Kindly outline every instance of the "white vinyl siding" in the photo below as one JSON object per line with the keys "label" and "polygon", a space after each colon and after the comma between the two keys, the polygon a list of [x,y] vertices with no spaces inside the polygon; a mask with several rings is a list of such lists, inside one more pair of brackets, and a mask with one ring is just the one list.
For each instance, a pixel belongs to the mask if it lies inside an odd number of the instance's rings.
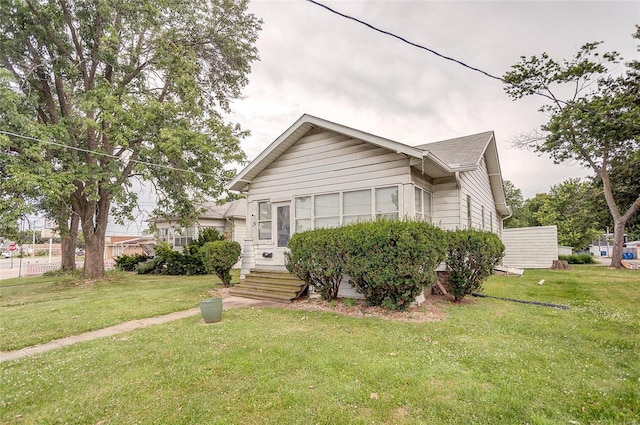
{"label": "white vinyl siding", "polygon": [[[476,170],[460,173],[460,190],[463,210],[461,215],[465,218],[464,227],[476,229],[484,229],[494,231],[492,223],[487,226],[486,219],[486,214],[489,213],[492,219],[494,215],[497,219],[499,216],[496,210],[494,198],[492,193],[484,157],[480,162],[479,166]],[[471,196],[471,210],[468,212],[465,200],[467,196]],[[467,217],[470,217],[470,226],[467,221]]]}
{"label": "white vinyl siding", "polygon": [[448,230],[453,230],[461,228],[461,219],[460,212],[461,210],[459,194],[455,182],[450,182],[446,182],[434,184],[434,191],[432,196],[433,202],[433,223],[438,226]]}
{"label": "white vinyl siding", "polygon": [[548,268],[552,266],[553,261],[558,259],[557,229],[555,225],[553,226],[527,227],[523,228],[504,229],[502,232],[502,240],[505,246],[505,255],[502,261],[504,266],[518,268]]}
{"label": "white vinyl siding", "polygon": [[257,201],[266,197],[273,199],[290,199],[315,193],[326,193],[328,189],[334,192],[342,192],[368,188],[395,185],[412,182],[409,161],[407,156],[329,131],[304,136],[252,180],[249,201]]}

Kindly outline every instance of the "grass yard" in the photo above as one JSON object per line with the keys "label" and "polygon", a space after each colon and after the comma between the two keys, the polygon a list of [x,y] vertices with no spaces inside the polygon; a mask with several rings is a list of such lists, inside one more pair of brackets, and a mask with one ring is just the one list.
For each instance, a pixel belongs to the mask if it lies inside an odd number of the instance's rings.
{"label": "grass yard", "polygon": [[[221,282],[213,275],[185,277],[149,275],[139,275],[132,273],[110,272],[108,280],[90,285],[77,285],[77,280],[61,276],[19,278],[0,281],[0,351],[10,351],[68,336],[103,328],[131,320],[156,316],[197,307],[199,299],[206,298],[208,290]],[[236,271],[233,279],[239,279]]]}
{"label": "grass yard", "polygon": [[[569,311],[489,299],[472,299],[460,306],[442,303],[447,317],[439,322],[409,323],[370,318],[360,319],[330,313],[272,309],[236,309],[225,312],[221,322],[205,326],[197,316],[61,349],[44,354],[0,364],[0,422],[10,424],[72,423],[77,424],[380,424],[637,424],[640,418],[640,273],[610,270],[605,267],[581,266],[572,271],[527,271],[523,278],[492,277],[483,290],[490,295],[571,305]],[[65,304],[64,288],[49,284],[50,298]],[[3,333],[9,331],[5,319],[18,312],[2,306]],[[173,279],[175,285],[199,286],[196,280]],[[63,327],[70,326],[74,319],[58,322]],[[44,289],[33,296],[46,298]]]}

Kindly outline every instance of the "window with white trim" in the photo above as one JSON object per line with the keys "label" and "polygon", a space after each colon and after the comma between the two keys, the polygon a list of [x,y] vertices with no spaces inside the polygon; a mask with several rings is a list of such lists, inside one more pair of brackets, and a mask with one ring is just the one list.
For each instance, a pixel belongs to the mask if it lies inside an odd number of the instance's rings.
{"label": "window with white trim", "polygon": [[491,210],[489,213],[489,229],[492,233],[493,231],[493,215]]}
{"label": "window with white trim", "polygon": [[431,223],[432,214],[431,213],[432,198],[432,194],[425,190],[415,186],[414,191],[414,196],[416,216],[419,220],[423,220]]}
{"label": "window with white trim", "polygon": [[345,192],[343,194],[343,218],[342,223],[346,224],[357,221],[370,221],[372,216],[371,209],[372,204],[371,195],[371,189],[363,190]]}
{"label": "window with white trim", "polygon": [[270,240],[272,236],[272,208],[270,202],[258,202],[258,239],[263,240]]}
{"label": "window with white trim", "polygon": [[195,236],[195,227],[188,227],[181,229],[177,230],[174,239],[174,246],[186,246],[192,241]]}
{"label": "window with white trim", "polygon": [[340,225],[340,212],[339,193],[329,193],[331,194],[326,194],[314,196],[314,228],[325,228],[336,227]]}
{"label": "window with white trim", "polygon": [[164,242],[168,242],[169,236],[169,229],[167,228],[159,228],[158,231],[158,238],[159,240]]}
{"label": "window with white trim", "polygon": [[306,231],[312,229],[312,217],[311,200],[311,196],[301,197],[295,198],[295,232],[297,233]]}
{"label": "window with white trim", "polygon": [[375,208],[376,218],[380,218],[383,217],[391,219],[399,218],[398,186],[393,186],[391,187],[375,188]]}

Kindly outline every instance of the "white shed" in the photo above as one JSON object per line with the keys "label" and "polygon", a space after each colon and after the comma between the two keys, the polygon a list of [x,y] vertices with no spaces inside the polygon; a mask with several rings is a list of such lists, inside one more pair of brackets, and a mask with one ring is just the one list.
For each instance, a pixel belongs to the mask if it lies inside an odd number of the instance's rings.
{"label": "white shed", "polygon": [[502,240],[505,246],[505,255],[503,259],[503,265],[508,267],[519,268],[550,268],[554,260],[558,260],[557,226],[551,226],[527,227],[519,228],[503,229],[502,236]]}

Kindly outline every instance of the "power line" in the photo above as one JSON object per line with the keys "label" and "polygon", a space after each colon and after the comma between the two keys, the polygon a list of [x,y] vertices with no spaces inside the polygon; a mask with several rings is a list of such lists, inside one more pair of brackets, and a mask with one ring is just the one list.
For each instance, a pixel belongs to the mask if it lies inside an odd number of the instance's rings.
{"label": "power line", "polygon": [[[447,56],[420,44],[410,41],[403,37],[388,31],[379,28],[360,19],[338,11],[315,0],[305,0],[308,2],[323,8],[337,15],[365,26],[375,31],[399,40],[414,47],[424,50],[441,58],[455,63],[468,69],[481,74],[485,76],[516,88],[523,88],[518,84],[504,80],[504,78],[496,76],[479,68],[469,65],[457,59]],[[554,97],[548,94],[531,89],[527,89],[529,93],[543,97],[554,102],[560,103],[566,106],[577,108],[585,112],[593,112],[604,117],[606,115],[598,111],[589,111],[589,109]]]}
{"label": "power line", "polygon": [[323,8],[335,14],[358,23],[383,34],[397,39],[412,46],[429,52],[443,59],[454,62],[466,68],[484,75],[490,78],[506,83],[506,82],[503,78],[493,75],[488,72],[473,66],[471,66],[457,59],[445,55],[425,46],[410,41],[403,37],[379,28],[357,18],[340,12],[314,0],[305,0],[311,3]]}
{"label": "power line", "polygon": [[[0,134],[21,138],[47,144],[53,145],[67,149],[88,153],[95,155],[102,156],[118,160],[123,162],[122,158],[116,155],[106,153],[63,144],[52,141],[48,141],[10,132],[4,130],[0,130]],[[129,162],[174,171],[184,172],[200,176],[201,177],[205,176],[208,177],[218,178],[218,176],[211,174],[198,172],[191,170],[183,169],[160,164],[156,164],[146,161],[131,159],[129,159]]]}

